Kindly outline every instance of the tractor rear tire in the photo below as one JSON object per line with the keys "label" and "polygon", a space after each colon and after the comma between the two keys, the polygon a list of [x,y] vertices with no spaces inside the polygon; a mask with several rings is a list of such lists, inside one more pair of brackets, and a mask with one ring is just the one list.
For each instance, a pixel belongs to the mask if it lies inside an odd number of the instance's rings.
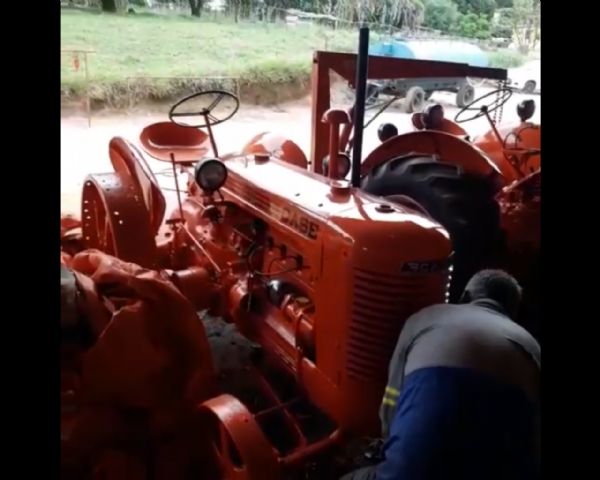
{"label": "tractor rear tire", "polygon": [[456,104],[460,109],[472,103],[475,98],[475,88],[468,83],[464,83],[459,89],[456,96]]}
{"label": "tractor rear tire", "polygon": [[422,88],[418,86],[414,86],[409,89],[404,100],[403,105],[403,112],[408,113],[421,112],[425,103],[425,92]]}
{"label": "tractor rear tire", "polygon": [[362,189],[368,193],[384,197],[392,195],[405,195],[413,199],[425,208],[429,214],[447,230],[450,235],[454,250],[452,280],[450,290],[450,302],[457,302],[469,278],[480,269],[493,266],[501,242],[500,217],[499,206],[495,199],[494,187],[484,179],[467,174],[459,167],[453,164],[436,161],[431,157],[404,156],[395,158],[375,168],[363,178]]}

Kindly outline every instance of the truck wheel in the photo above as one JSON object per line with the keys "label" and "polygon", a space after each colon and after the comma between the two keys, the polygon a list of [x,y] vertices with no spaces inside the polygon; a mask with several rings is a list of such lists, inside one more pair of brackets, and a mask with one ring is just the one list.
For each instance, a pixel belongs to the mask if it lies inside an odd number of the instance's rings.
{"label": "truck wheel", "polygon": [[413,199],[425,208],[434,219],[444,226],[450,235],[454,249],[452,280],[450,290],[450,302],[457,302],[466,284],[472,275],[482,268],[492,266],[501,244],[500,215],[499,206],[494,197],[494,187],[484,179],[467,174],[458,166],[448,163],[436,161],[431,157],[404,156],[395,158],[375,168],[363,178],[362,189],[368,193],[380,196],[404,195]]}
{"label": "truck wheel", "polygon": [[532,80],[527,80],[529,81],[526,81],[523,87],[523,92],[526,93],[531,94],[535,92],[536,84],[536,82]]}
{"label": "truck wheel", "polygon": [[456,98],[456,104],[460,109],[470,104],[474,100],[475,96],[475,91],[473,87],[469,84],[465,82],[460,88],[457,93]]}
{"label": "truck wheel", "polygon": [[425,92],[422,88],[418,86],[414,86],[409,89],[405,97],[403,105],[403,111],[407,113],[421,112],[425,102]]}

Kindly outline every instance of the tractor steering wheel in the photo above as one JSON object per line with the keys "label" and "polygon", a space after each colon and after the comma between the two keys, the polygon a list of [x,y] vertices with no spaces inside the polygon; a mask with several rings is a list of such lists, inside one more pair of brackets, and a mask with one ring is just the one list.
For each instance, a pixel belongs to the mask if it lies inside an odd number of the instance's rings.
{"label": "tractor steering wheel", "polygon": [[[454,119],[455,123],[464,123],[479,118],[496,110],[501,107],[511,98],[513,91],[507,88],[501,88],[492,91],[476,99],[461,109],[456,115]],[[498,95],[491,103],[482,105],[481,107],[473,106],[485,99],[494,95]],[[470,117],[466,118],[459,118],[467,111],[477,111],[477,113]]]}
{"label": "tractor steering wheel", "polygon": [[[238,111],[240,103],[238,97],[229,92],[221,90],[211,90],[197,93],[187,96],[172,106],[169,112],[169,119],[174,123],[181,126],[193,128],[210,127],[221,123],[229,119]],[[196,116],[201,118],[197,120],[194,120]],[[185,116],[189,119],[187,122]]]}

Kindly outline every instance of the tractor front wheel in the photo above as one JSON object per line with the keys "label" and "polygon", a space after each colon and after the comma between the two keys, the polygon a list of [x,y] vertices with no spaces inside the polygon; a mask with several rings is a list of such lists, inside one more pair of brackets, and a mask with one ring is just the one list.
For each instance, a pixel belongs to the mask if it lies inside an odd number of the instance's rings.
{"label": "tractor front wheel", "polygon": [[450,235],[454,250],[452,279],[450,291],[450,301],[454,302],[458,300],[469,278],[479,269],[491,266],[500,244],[501,235],[499,206],[494,197],[494,187],[484,179],[467,174],[459,167],[453,164],[438,161],[430,157],[403,156],[395,158],[375,168],[363,178],[362,189],[369,193],[384,197],[395,195],[402,195],[410,197],[423,207],[435,220],[444,226]]}

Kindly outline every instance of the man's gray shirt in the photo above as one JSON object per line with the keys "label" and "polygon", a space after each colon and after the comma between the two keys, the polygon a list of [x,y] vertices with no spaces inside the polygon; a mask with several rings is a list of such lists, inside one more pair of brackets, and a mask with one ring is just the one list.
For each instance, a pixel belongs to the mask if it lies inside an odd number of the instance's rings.
{"label": "man's gray shirt", "polygon": [[504,382],[521,388],[533,402],[537,403],[538,397],[541,356],[539,344],[527,331],[511,320],[497,303],[490,300],[479,300],[468,304],[456,305],[444,304],[427,307],[410,317],[403,328],[390,362],[388,383],[380,411],[383,437],[387,437],[405,377],[416,370],[427,367],[447,367],[470,368],[490,375]]}

